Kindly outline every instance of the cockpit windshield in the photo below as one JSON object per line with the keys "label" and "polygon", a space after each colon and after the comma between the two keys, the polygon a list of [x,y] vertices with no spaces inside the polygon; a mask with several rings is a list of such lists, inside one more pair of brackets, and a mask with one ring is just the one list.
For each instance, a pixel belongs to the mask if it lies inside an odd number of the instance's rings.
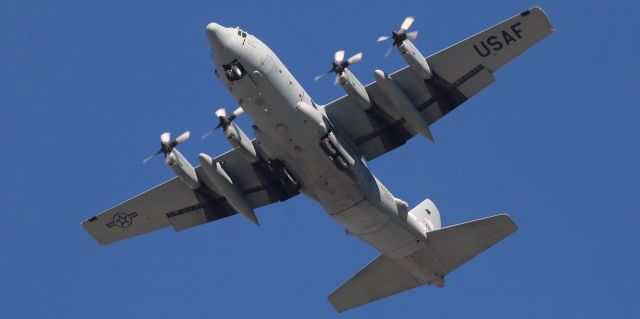
{"label": "cockpit windshield", "polygon": [[238,27],[236,28],[237,30],[237,35],[241,37],[245,38],[247,37],[247,33],[242,30]]}

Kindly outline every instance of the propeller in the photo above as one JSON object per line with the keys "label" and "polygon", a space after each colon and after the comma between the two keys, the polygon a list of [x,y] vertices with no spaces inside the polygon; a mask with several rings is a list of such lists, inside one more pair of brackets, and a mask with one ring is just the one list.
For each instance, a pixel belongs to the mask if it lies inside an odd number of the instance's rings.
{"label": "propeller", "polygon": [[362,60],[363,54],[360,52],[352,56],[345,61],[344,59],[345,55],[345,50],[340,50],[335,52],[332,67],[330,70],[315,77],[313,81],[317,81],[326,75],[332,73],[336,73],[336,78],[334,82],[334,85],[338,83],[338,78],[349,65],[356,63]]}
{"label": "propeller", "polygon": [[222,127],[224,131],[236,118],[244,113],[243,107],[239,107],[233,111],[231,115],[227,116],[226,110],[224,108],[220,108],[214,113],[219,120],[219,124],[215,127],[211,129],[207,132],[200,138],[204,139],[207,138],[213,131]]}
{"label": "propeller", "polygon": [[401,25],[399,30],[392,32],[391,36],[380,36],[377,40],[377,42],[381,42],[385,41],[389,39],[393,39],[392,45],[385,54],[385,58],[390,54],[391,50],[394,46],[398,46],[402,44],[403,41],[407,39],[411,40],[415,40],[418,35],[418,31],[408,32],[407,31],[411,26],[415,20],[412,16],[406,18]]}
{"label": "propeller", "polygon": [[160,139],[161,143],[160,150],[148,157],[143,160],[143,164],[145,164],[158,154],[164,153],[165,157],[179,144],[185,141],[190,137],[190,131],[186,131],[178,136],[175,140],[171,141],[171,136],[169,132],[165,132],[160,135]]}

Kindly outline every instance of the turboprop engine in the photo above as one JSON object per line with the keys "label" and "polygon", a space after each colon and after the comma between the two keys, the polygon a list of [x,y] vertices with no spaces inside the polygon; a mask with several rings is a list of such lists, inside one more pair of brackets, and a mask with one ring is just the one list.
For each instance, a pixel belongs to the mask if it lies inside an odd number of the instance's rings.
{"label": "turboprop engine", "polygon": [[334,85],[338,83],[342,86],[346,93],[351,97],[365,110],[369,109],[372,105],[369,97],[363,85],[347,67],[352,64],[359,62],[363,57],[362,53],[358,53],[344,61],[345,51],[341,50],[335,52],[332,67],[328,72],[320,74],[314,78],[315,82],[327,74],[334,73],[336,74]]}
{"label": "turboprop engine", "polygon": [[222,128],[226,138],[233,147],[240,150],[242,155],[251,163],[256,163],[259,159],[255,149],[251,141],[241,128],[232,121],[245,112],[240,106],[230,115],[228,117],[224,108],[219,109],[214,113],[219,120],[219,124],[202,136],[203,139],[212,133],[215,129]]}
{"label": "turboprop engine", "polygon": [[143,163],[146,163],[155,156],[163,153],[165,157],[165,163],[173,170],[177,177],[181,179],[190,189],[194,190],[200,187],[200,182],[194,168],[186,158],[177,150],[176,146],[190,137],[190,132],[186,131],[175,139],[176,140],[171,141],[171,137],[169,132],[162,133],[160,137],[161,143],[160,150],[155,153],[144,160]]}
{"label": "turboprop engine", "polygon": [[419,74],[422,78],[426,80],[430,79],[433,75],[432,71],[425,58],[421,52],[414,45],[411,40],[417,39],[418,31],[408,32],[407,31],[413,23],[415,19],[412,17],[406,17],[398,31],[393,31],[391,36],[380,36],[377,41],[380,42],[384,41],[388,39],[393,39],[392,45],[385,55],[385,57],[389,55],[391,49],[395,46],[401,54],[401,55],[411,68]]}

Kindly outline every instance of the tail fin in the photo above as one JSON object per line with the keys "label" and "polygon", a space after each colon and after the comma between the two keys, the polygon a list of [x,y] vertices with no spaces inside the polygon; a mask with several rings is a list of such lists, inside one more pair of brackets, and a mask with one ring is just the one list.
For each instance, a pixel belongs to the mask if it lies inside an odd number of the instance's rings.
{"label": "tail fin", "polygon": [[[327,298],[337,311],[341,312],[426,284],[434,284],[442,288],[444,281],[444,276],[517,230],[517,227],[508,215],[502,214],[427,232],[427,243],[417,251],[403,258],[393,259],[380,255],[350,279],[339,287]],[[430,215],[434,224],[437,218],[439,226],[439,213],[431,201],[426,200],[410,211],[416,213],[428,209],[434,208]]]}
{"label": "tail fin", "polygon": [[409,211],[407,220],[409,224],[421,234],[425,234],[428,232],[436,230],[441,228],[441,221],[440,214],[438,209],[430,199],[426,199],[415,207]]}

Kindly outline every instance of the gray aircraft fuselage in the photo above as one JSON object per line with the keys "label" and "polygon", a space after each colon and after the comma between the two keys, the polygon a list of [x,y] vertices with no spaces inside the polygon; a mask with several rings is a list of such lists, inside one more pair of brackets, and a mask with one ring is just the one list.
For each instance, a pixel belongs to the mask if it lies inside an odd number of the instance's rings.
{"label": "gray aircraft fuselage", "polygon": [[[216,64],[216,74],[242,107],[254,123],[254,131],[260,147],[268,158],[282,160],[301,185],[301,192],[319,202],[335,221],[344,227],[347,233],[362,239],[390,258],[402,258],[419,249],[424,243],[424,236],[409,225],[418,217],[408,215],[407,203],[394,197],[375,177],[369,170],[356,147],[333,128],[322,107],[317,106],[298,82],[268,46],[255,37],[237,28],[227,28],[211,22],[206,29]],[[333,133],[356,162],[347,169],[341,168],[327,154],[320,143],[329,133]],[[412,272],[420,275],[424,281],[440,286],[444,283],[442,277],[417,266]]]}

